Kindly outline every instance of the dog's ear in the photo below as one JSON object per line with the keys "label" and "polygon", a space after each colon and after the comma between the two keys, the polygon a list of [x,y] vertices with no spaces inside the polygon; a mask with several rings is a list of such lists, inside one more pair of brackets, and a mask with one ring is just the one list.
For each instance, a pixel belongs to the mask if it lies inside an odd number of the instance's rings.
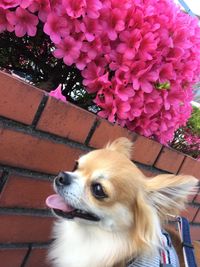
{"label": "dog's ear", "polygon": [[147,194],[151,204],[156,207],[160,215],[173,214],[177,214],[180,210],[184,209],[184,205],[187,200],[187,198],[190,194],[194,194],[197,190],[198,180],[192,176],[186,175],[178,175],[178,176],[167,174],[162,174],[164,175],[159,175],[154,178],[150,179],[146,181],[147,189]]}
{"label": "dog's ear", "polygon": [[105,148],[110,150],[119,152],[123,154],[130,159],[131,157],[131,155],[133,144],[129,139],[124,137],[121,137],[117,139],[111,143],[108,143]]}

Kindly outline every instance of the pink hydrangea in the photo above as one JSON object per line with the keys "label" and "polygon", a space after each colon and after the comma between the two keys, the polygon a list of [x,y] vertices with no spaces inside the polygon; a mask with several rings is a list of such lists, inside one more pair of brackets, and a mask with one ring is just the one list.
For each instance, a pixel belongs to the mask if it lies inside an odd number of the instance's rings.
{"label": "pink hydrangea", "polygon": [[7,14],[7,18],[10,24],[14,26],[15,33],[17,37],[21,37],[25,35],[26,33],[30,36],[35,36],[37,29],[38,20],[37,16],[34,15],[27,11],[27,10],[20,7],[18,7],[15,12],[11,12]]}

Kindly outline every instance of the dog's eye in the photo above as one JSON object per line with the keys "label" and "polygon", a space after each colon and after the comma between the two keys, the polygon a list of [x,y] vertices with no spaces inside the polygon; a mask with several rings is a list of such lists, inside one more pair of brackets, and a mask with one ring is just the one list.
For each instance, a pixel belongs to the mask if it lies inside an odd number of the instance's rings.
{"label": "dog's eye", "polygon": [[105,193],[103,188],[101,184],[99,183],[93,183],[91,186],[91,190],[94,197],[98,199],[108,198],[106,197],[108,197],[106,193]]}
{"label": "dog's eye", "polygon": [[76,171],[78,169],[78,165],[79,165],[78,161],[76,161],[73,169],[72,172]]}

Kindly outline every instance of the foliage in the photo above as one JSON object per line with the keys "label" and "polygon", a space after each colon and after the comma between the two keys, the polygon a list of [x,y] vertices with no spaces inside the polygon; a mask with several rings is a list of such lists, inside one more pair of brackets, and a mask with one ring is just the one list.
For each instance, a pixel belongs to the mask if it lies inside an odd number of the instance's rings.
{"label": "foliage", "polygon": [[[64,84],[64,93],[69,101],[83,101],[85,107],[91,106],[91,99],[100,109],[99,115],[143,135],[155,138],[161,142],[166,143],[171,140],[176,129],[185,124],[191,113],[191,105],[193,84],[197,82],[200,69],[200,30],[197,19],[189,16],[183,12],[170,0],[70,0],[0,0],[0,53],[5,55],[0,57],[2,67],[7,68],[17,67],[30,74],[33,79],[41,85],[41,81],[50,82],[50,89],[57,87],[60,83]],[[7,54],[9,60],[5,60]]]}
{"label": "foliage", "polygon": [[193,110],[192,115],[187,124],[188,126],[188,128],[190,128],[192,132],[193,133],[200,136],[200,109],[196,107],[193,107]]}
{"label": "foliage", "polygon": [[32,83],[43,90],[50,91],[57,87],[60,83],[63,84],[63,93],[69,101],[78,105],[84,108],[88,108],[88,106],[92,105],[92,96],[86,92],[82,83],[82,77],[80,71],[73,66],[66,66],[62,61],[55,58],[52,53],[54,46],[48,36],[43,31],[41,25],[38,25],[37,36],[31,37],[26,35],[21,38],[17,37],[13,32],[4,32],[0,34],[0,69],[6,71],[13,72],[21,76],[27,81]]}
{"label": "foliage", "polygon": [[196,107],[193,107],[193,111],[191,117],[188,121],[186,126],[181,128],[176,131],[174,138],[170,145],[172,147],[179,151],[189,155],[197,159],[200,159],[200,109]]}

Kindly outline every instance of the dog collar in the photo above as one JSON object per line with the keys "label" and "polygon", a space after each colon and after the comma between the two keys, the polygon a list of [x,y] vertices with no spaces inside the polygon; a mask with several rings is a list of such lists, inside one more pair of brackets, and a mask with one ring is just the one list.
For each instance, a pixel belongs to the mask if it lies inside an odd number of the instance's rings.
{"label": "dog collar", "polygon": [[[171,242],[169,235],[166,231],[163,231],[162,234],[161,238],[162,242],[162,248],[157,253],[152,259],[147,256],[144,256],[131,261],[128,263],[127,267],[150,267],[148,266],[155,267],[179,267],[179,262],[178,257],[174,248]],[[178,225],[179,232],[182,243],[183,249],[183,253],[185,265],[187,267],[197,267],[196,260],[195,262],[194,249],[191,240],[189,225],[189,223],[187,219],[183,217],[178,217],[174,216],[170,215],[175,218],[175,221]]]}

